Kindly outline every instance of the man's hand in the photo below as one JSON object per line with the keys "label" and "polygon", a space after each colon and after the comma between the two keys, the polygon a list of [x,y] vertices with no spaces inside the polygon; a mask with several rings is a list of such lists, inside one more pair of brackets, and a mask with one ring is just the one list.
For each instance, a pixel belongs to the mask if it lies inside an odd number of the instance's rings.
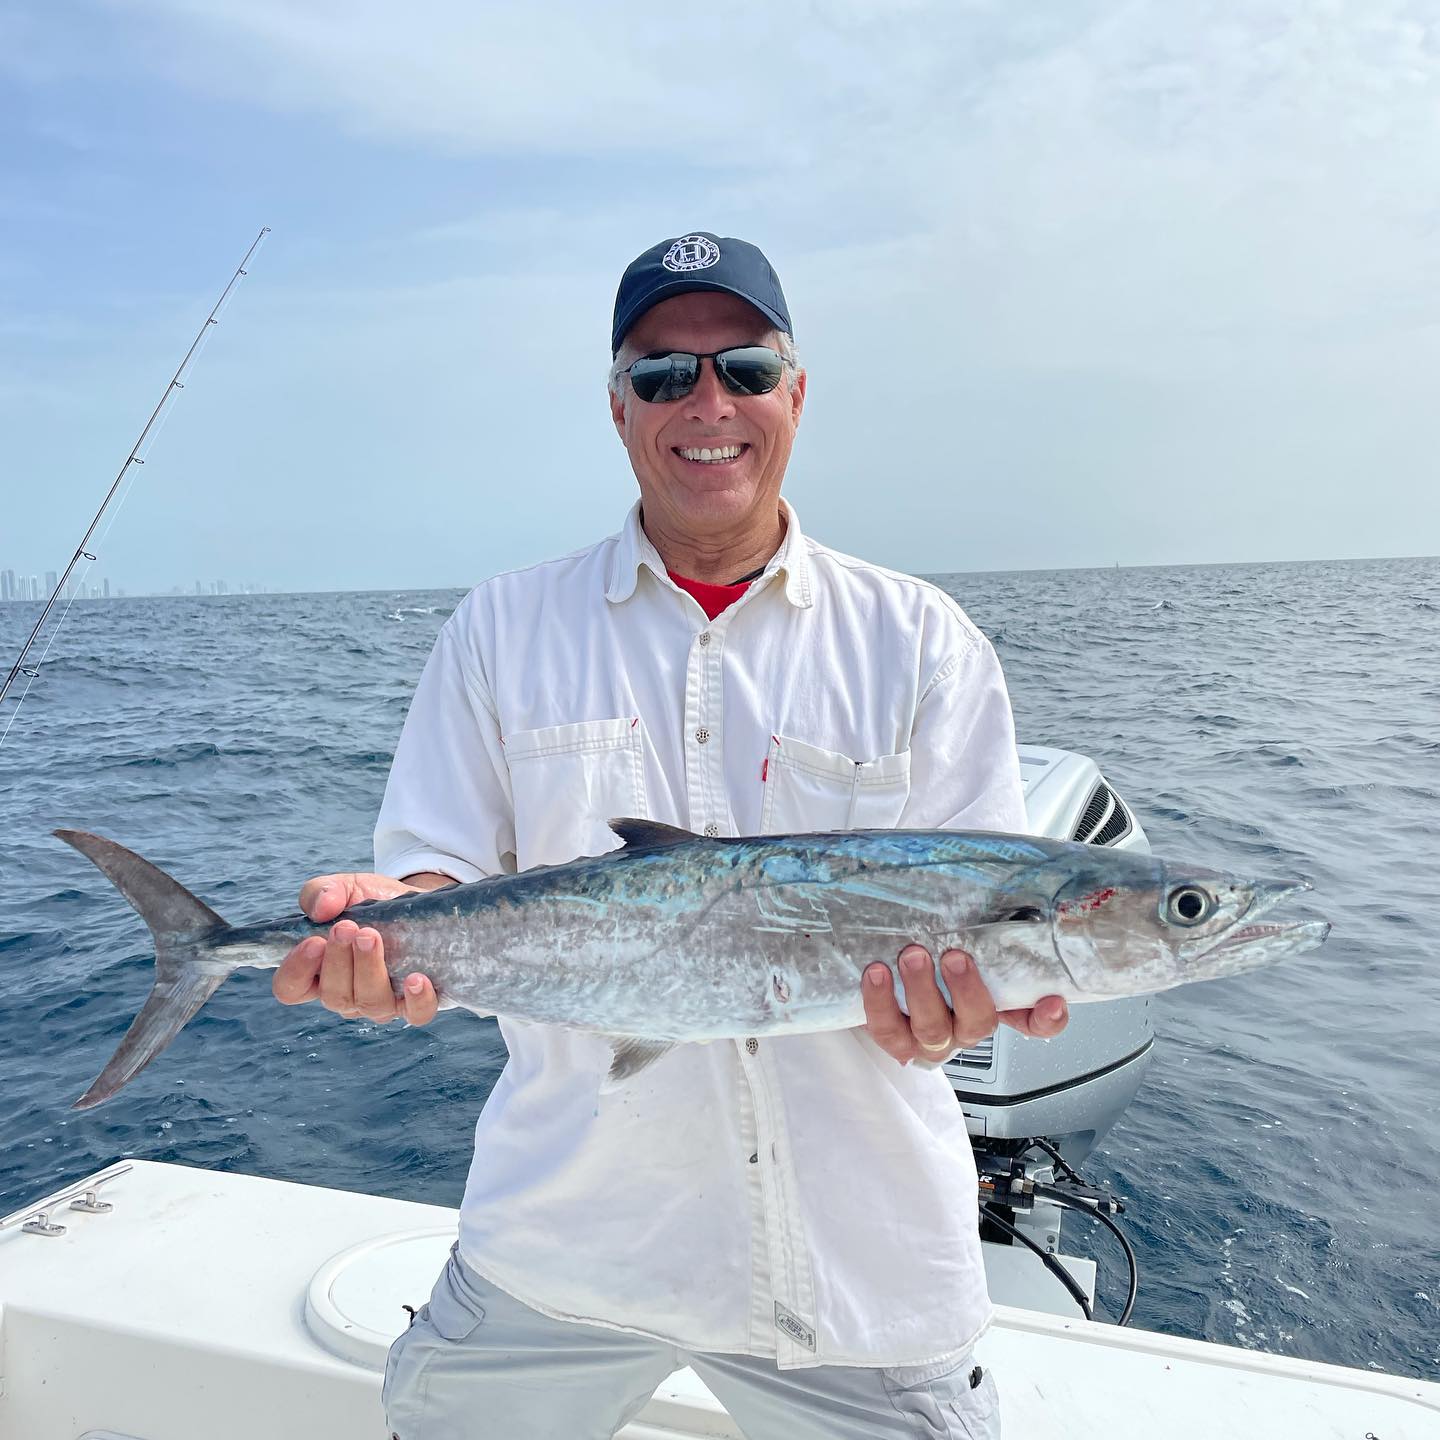
{"label": "man's hand", "polygon": [[936,983],[931,954],[917,943],[903,948],[898,959],[909,1016],[900,1011],[889,966],[878,963],[866,968],[862,984],[867,1029],[878,1045],[903,1065],[913,1060],[932,1066],[943,1062],[955,1051],[975,1045],[993,1033],[1001,1022],[1028,1036],[1045,1039],[1060,1033],[1068,1022],[1068,1006],[1061,996],[1045,996],[1033,1008],[998,1012],[970,954],[956,948],[943,953],[940,967],[954,1004],[952,1011]]}
{"label": "man's hand", "polygon": [[[275,973],[272,985],[274,996],[284,1004],[299,1004],[318,999],[324,1007],[347,1018],[366,1018],[382,1024],[401,1017],[415,1026],[430,1023],[438,1010],[438,1000],[429,978],[414,972],[406,977],[401,998],[394,995],[379,933],[346,918],[333,926],[328,937],[312,936],[292,949]],[[377,874],[351,873],[320,876],[306,882],[300,893],[300,908],[312,921],[323,924],[361,901],[388,899],[452,883],[448,877],[428,874],[410,877],[414,884]]]}

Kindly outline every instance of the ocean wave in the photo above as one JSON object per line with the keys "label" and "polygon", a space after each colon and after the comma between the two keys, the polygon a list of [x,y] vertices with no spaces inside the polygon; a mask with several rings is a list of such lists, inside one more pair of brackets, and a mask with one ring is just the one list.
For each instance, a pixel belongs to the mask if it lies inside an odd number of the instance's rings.
{"label": "ocean wave", "polygon": [[[1139,817],[1159,854],[1315,880],[1314,907],[1337,923],[1330,945],[1296,965],[1157,998],[1158,1039],[1147,1084],[1097,1156],[1097,1176],[1123,1192],[1143,1271],[1138,1321],[1173,1333],[1236,1338],[1239,1321],[1258,1344],[1409,1373],[1433,1350],[1435,1307],[1412,1297],[1437,1232],[1421,1177],[1440,1172],[1440,1117],[1430,1100],[1426,1017],[1440,1010],[1440,918],[1432,902],[1440,773],[1440,693],[1420,608],[1432,608],[1440,564],[1408,561],[948,577],[945,586],[1001,651],[1020,733],[1091,753]],[[236,922],[289,911],[307,875],[368,866],[373,823],[401,720],[439,624],[461,592],[266,597],[241,603],[127,602],[120,625],[95,614],[84,633],[68,628],[0,756],[0,1089],[6,1096],[0,1211],[127,1152],[456,1204],[465,1180],[475,1116],[506,1058],[495,1023],[447,1013],[424,1029],[361,1026],[271,1001],[268,976],[236,975],[156,1064],[105,1107],[72,1115],[68,1102],[92,1080],[147,990],[154,967],[145,928],[89,866],[45,832],[56,823],[80,824],[131,843]],[[1101,1250],[1102,1291],[1124,1284],[1112,1258]],[[1365,1177],[1398,1177],[1378,1207]],[[350,649],[331,667],[316,662],[337,640]],[[1230,1256],[1227,1284],[1214,1279],[1222,1247]]]}

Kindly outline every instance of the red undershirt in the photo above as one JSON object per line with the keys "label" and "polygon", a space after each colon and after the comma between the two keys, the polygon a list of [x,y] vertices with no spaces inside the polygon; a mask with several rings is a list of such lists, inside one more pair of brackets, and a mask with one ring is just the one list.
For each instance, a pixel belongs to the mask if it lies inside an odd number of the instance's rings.
{"label": "red undershirt", "polygon": [[667,573],[674,583],[698,602],[709,620],[713,620],[744,594],[749,587],[748,581],[735,584],[719,585],[700,582],[681,575],[667,568]]}

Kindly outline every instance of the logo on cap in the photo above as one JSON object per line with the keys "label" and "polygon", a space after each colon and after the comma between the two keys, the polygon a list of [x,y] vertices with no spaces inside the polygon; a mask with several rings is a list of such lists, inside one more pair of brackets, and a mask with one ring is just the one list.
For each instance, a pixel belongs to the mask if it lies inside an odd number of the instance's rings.
{"label": "logo on cap", "polygon": [[673,272],[687,272],[707,268],[717,263],[722,256],[718,245],[704,235],[692,234],[676,240],[662,260],[663,267]]}

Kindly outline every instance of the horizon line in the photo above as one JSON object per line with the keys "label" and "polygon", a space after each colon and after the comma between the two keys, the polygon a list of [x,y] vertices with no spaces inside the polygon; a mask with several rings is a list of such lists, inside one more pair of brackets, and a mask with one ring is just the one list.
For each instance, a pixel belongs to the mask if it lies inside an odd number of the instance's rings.
{"label": "horizon line", "polygon": [[[1260,565],[1291,566],[1314,564],[1346,564],[1379,561],[1440,560],[1440,554],[1306,557],[1291,559],[1173,562],[1167,563],[1121,564],[1117,561],[1110,564],[1016,567],[946,571],[937,570],[901,572],[920,578],[1023,574],[1057,574],[1093,571],[1099,572],[1215,568],[1235,568]],[[475,581],[415,586],[283,588],[265,588],[249,591],[237,589],[222,595],[179,588],[137,591],[122,595],[77,597],[70,604],[140,599],[244,599],[296,595],[422,593],[452,590],[468,591],[491,577],[487,575]],[[0,604],[43,605],[44,600],[0,600]]]}

